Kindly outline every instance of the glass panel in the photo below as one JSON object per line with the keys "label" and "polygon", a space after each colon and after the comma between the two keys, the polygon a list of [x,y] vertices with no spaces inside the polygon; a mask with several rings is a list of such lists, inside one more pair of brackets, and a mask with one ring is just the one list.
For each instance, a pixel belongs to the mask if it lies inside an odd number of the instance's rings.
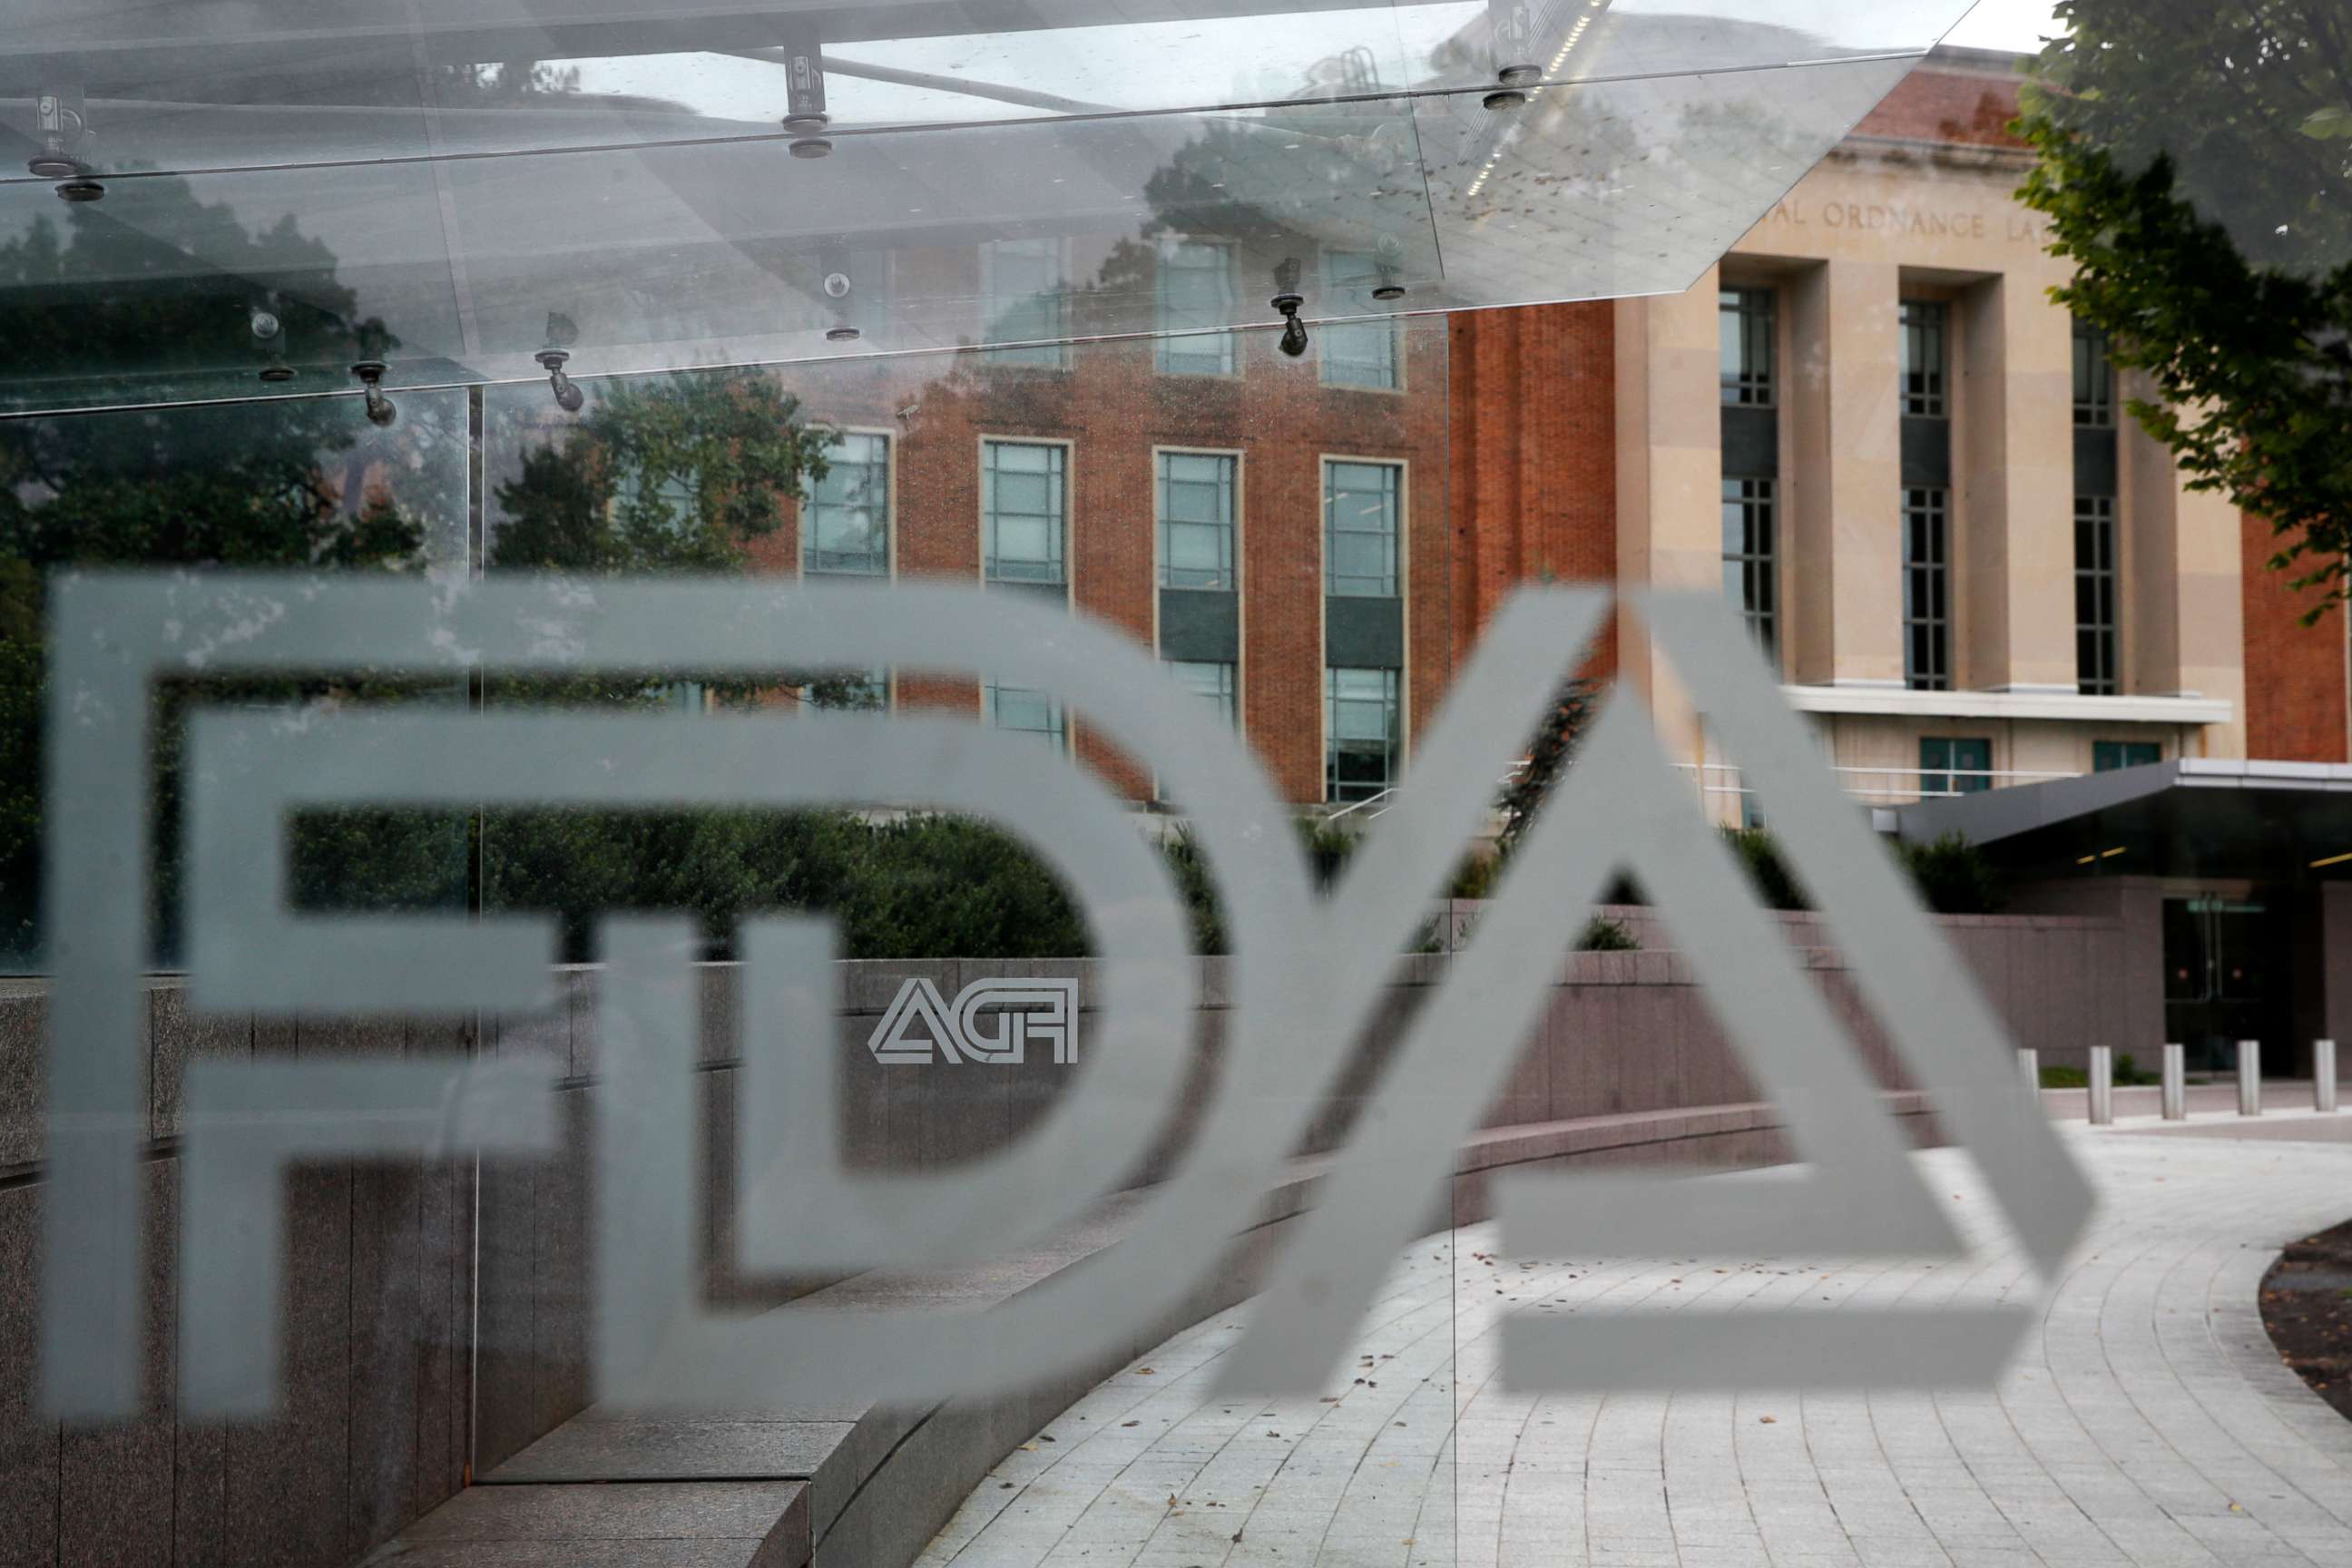
{"label": "glass panel", "polygon": [[1160,513],[1160,586],[1230,590],[1235,585],[1233,520],[1236,517],[1238,459],[1231,455],[1162,451],[1157,458]]}
{"label": "glass panel", "polygon": [[[1269,323],[1282,268],[1297,261],[1309,324],[1505,303],[1680,289],[1771,206],[1789,182],[1885,94],[1909,62],[1895,57],[1703,74],[1643,72],[1548,90],[1517,112],[1485,108],[1486,89],[1303,100],[1253,92],[1248,109],[1112,117],[1024,113],[1001,121],[904,127],[836,125],[826,157],[793,157],[769,94],[752,132],[634,140],[625,121],[666,122],[650,102],[530,88],[468,122],[556,138],[559,145],[457,157],[449,113],[342,97],[361,59],[327,44],[331,28],[298,45],[327,52],[297,71],[290,100],[244,78],[207,78],[185,36],[106,94],[86,79],[104,153],[100,202],[60,205],[48,180],[0,178],[0,410],[352,390],[352,363],[381,359],[389,388],[545,378],[537,355],[560,350],[576,376],[1163,331],[1160,254],[1227,257],[1171,302],[1187,330]],[[173,119],[179,155],[130,156],[119,100],[205,105],[209,93],[226,101]],[[341,156],[328,127],[416,126],[436,155]],[[1372,300],[1360,280],[1326,284],[1325,254],[1369,256],[1402,295]],[[234,44],[245,26],[226,13],[197,33],[247,61],[297,42]],[[1212,333],[1171,351],[1190,369],[1227,364],[1233,344]],[[163,289],[185,306],[192,331],[157,332],[143,303]],[[206,116],[247,132],[208,161],[195,132]],[[1685,58],[1707,56],[1709,31],[1664,18]],[[1008,363],[1058,365],[1063,356],[1028,345]],[[580,60],[521,45],[498,60]],[[294,124],[305,128],[280,157],[258,155]],[[670,84],[692,98],[704,57]],[[417,62],[404,41],[399,71],[413,85]]]}
{"label": "glass panel", "polygon": [[1397,592],[1397,546],[1401,525],[1402,471],[1394,464],[1332,461],[1325,463],[1325,512],[1327,522],[1327,593],[1342,596],[1394,596]]}

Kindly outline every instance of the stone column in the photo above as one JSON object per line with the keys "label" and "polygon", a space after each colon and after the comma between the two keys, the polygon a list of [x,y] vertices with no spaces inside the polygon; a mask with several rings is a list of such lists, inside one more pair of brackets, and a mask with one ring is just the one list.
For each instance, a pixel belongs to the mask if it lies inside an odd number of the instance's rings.
{"label": "stone column", "polygon": [[1997,277],[1968,289],[1955,313],[1960,374],[1954,427],[1954,550],[1957,570],[1956,684],[1982,689],[2073,692],[2076,688],[2074,584],[2071,321],[2030,279]]}
{"label": "stone column", "polygon": [[1783,379],[1784,418],[1793,425],[1790,469],[1783,478],[1783,583],[1799,584],[1790,599],[1790,655],[1793,679],[1812,684],[1900,686],[1902,675],[1898,269],[1892,262],[1831,259],[1800,273],[1786,292],[1793,344]]}

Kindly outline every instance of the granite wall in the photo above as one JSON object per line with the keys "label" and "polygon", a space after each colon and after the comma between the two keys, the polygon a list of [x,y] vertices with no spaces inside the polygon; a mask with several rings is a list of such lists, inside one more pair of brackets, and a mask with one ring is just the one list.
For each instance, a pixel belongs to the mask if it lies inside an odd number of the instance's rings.
{"label": "granite wall", "polygon": [[[148,1249],[153,1346],[150,1415],[118,1427],[65,1432],[30,1419],[35,1274],[41,1187],[37,1116],[46,1000],[39,982],[0,982],[0,1568],[94,1563],[337,1565],[358,1557],[585,1405],[589,1099],[596,1068],[595,971],[565,970],[558,1008],[472,1026],[264,1025],[191,1016],[173,979],[151,981],[146,1012],[151,1077]],[[226,1428],[181,1423],[172,1414],[179,1081],[195,1058],[467,1049],[550,1056],[562,1071],[564,1152],[553,1160],[303,1168],[291,1180],[286,1414],[270,1423]],[[1512,1128],[1756,1100],[1684,957],[1652,944],[1640,952],[1570,954],[1540,1025],[1486,1121]],[[946,997],[981,975],[1067,974],[1081,979],[1080,1063],[1094,1018],[1087,963],[947,962],[844,964],[845,1132],[853,1163],[908,1170],[949,1166],[1016,1136],[1050,1103],[1073,1069],[1035,1058],[1016,1068],[877,1065],[862,1047],[907,977],[930,978]],[[2114,921],[2042,916],[1947,919],[1943,924],[1998,1010],[2046,1062],[2074,1058],[2123,1016],[2122,931]],[[710,1294],[742,1303],[789,1300],[824,1280],[747,1279],[730,1267],[737,1073],[734,967],[703,971],[704,1258]],[[1447,957],[1404,958],[1363,1047],[1297,1152],[1318,1152],[1339,1143],[1408,1020],[1446,974]],[[1908,1087],[1836,954],[1807,945],[1811,917],[1789,916],[1790,940],[1874,1076],[1888,1089]],[[1190,1105],[1221,1052],[1226,960],[1202,963]],[[1183,1107],[1137,1106],[1137,1180],[1148,1180],[1187,1131]],[[1742,1164],[1778,1154],[1775,1133],[1723,1137],[1701,1156]],[[1646,944],[1666,936],[1634,913]]]}

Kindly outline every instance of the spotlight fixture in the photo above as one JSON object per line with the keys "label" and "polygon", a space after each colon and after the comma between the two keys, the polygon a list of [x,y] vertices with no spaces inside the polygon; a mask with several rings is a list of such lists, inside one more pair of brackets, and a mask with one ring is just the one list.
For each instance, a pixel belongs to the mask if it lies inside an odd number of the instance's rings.
{"label": "spotlight fixture", "polygon": [[1301,268],[1297,258],[1286,258],[1276,267],[1276,293],[1269,301],[1272,308],[1282,317],[1286,323],[1278,346],[1283,353],[1291,358],[1303,357],[1310,342],[1306,328],[1298,319],[1298,313],[1305,302],[1297,289]]}
{"label": "spotlight fixture", "polygon": [[26,168],[37,178],[57,182],[56,194],[63,200],[77,203],[97,201],[105,194],[103,185],[92,176],[90,164],[79,155],[90,139],[80,89],[68,87],[40,93],[37,98],[35,117],[42,142],[39,149],[27,160]]}
{"label": "spotlight fixture", "polygon": [[363,390],[366,416],[370,422],[381,427],[388,427],[397,420],[397,407],[383,391],[382,381],[388,368],[383,361],[369,360],[351,364],[351,373],[360,383]]}
{"label": "spotlight fixture", "polygon": [[1389,302],[1403,298],[1407,291],[1401,280],[1403,247],[1392,235],[1381,235],[1376,243],[1373,255],[1377,281],[1370,295],[1375,301]]}
{"label": "spotlight fixture", "polygon": [[1542,73],[1538,68],[1528,65],[1506,67],[1497,73],[1500,88],[1486,94],[1483,100],[1484,107],[1492,111],[1523,107],[1529,100],[1528,89],[1540,79]]}
{"label": "spotlight fixture", "polygon": [[791,156],[802,159],[821,159],[830,155],[835,144],[828,139],[818,136],[806,136],[788,142],[788,150]]}
{"label": "spotlight fixture", "polygon": [[551,348],[541,352],[535,356],[537,363],[548,371],[556,405],[564,412],[576,413],[583,406],[585,399],[583,390],[570,379],[565,370],[570,355],[566,350]]}
{"label": "spotlight fixture", "polygon": [[100,200],[106,193],[104,185],[97,179],[84,175],[60,181],[55,187],[55,193],[60,199],[72,204],[92,203]]}

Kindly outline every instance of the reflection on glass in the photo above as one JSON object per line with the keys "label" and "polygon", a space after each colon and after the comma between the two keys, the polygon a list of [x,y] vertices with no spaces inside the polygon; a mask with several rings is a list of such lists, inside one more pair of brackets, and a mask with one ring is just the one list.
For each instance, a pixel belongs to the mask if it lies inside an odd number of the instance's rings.
{"label": "reflection on glass", "polygon": [[1327,752],[1327,798],[1334,803],[1368,800],[1384,792],[1396,782],[1399,744],[1399,672],[1393,669],[1332,668],[1325,671]]}
{"label": "reflection on glass", "polygon": [[1211,331],[1232,321],[1236,294],[1234,247],[1224,243],[1181,241],[1163,245],[1158,256],[1155,331],[1167,334],[1159,343],[1160,368],[1167,374],[1231,375],[1234,366],[1234,340],[1228,332]]}
{"label": "reflection on glass", "polygon": [[1161,587],[1229,590],[1234,586],[1234,540],[1238,459],[1234,455],[1163,451],[1157,456]]}
{"label": "reflection on glass", "polygon": [[1393,597],[1397,593],[1402,470],[1398,464],[1332,461],[1325,464],[1325,509],[1327,530],[1327,593],[1339,596]]}
{"label": "reflection on glass", "polygon": [[1056,444],[991,440],[983,445],[982,499],[982,547],[985,574],[992,581],[1051,584],[1063,582],[1066,543],[1067,448]]}
{"label": "reflection on glass", "polygon": [[858,432],[843,433],[826,454],[827,472],[814,484],[805,511],[803,571],[887,575],[890,487],[890,439],[886,436]]}

